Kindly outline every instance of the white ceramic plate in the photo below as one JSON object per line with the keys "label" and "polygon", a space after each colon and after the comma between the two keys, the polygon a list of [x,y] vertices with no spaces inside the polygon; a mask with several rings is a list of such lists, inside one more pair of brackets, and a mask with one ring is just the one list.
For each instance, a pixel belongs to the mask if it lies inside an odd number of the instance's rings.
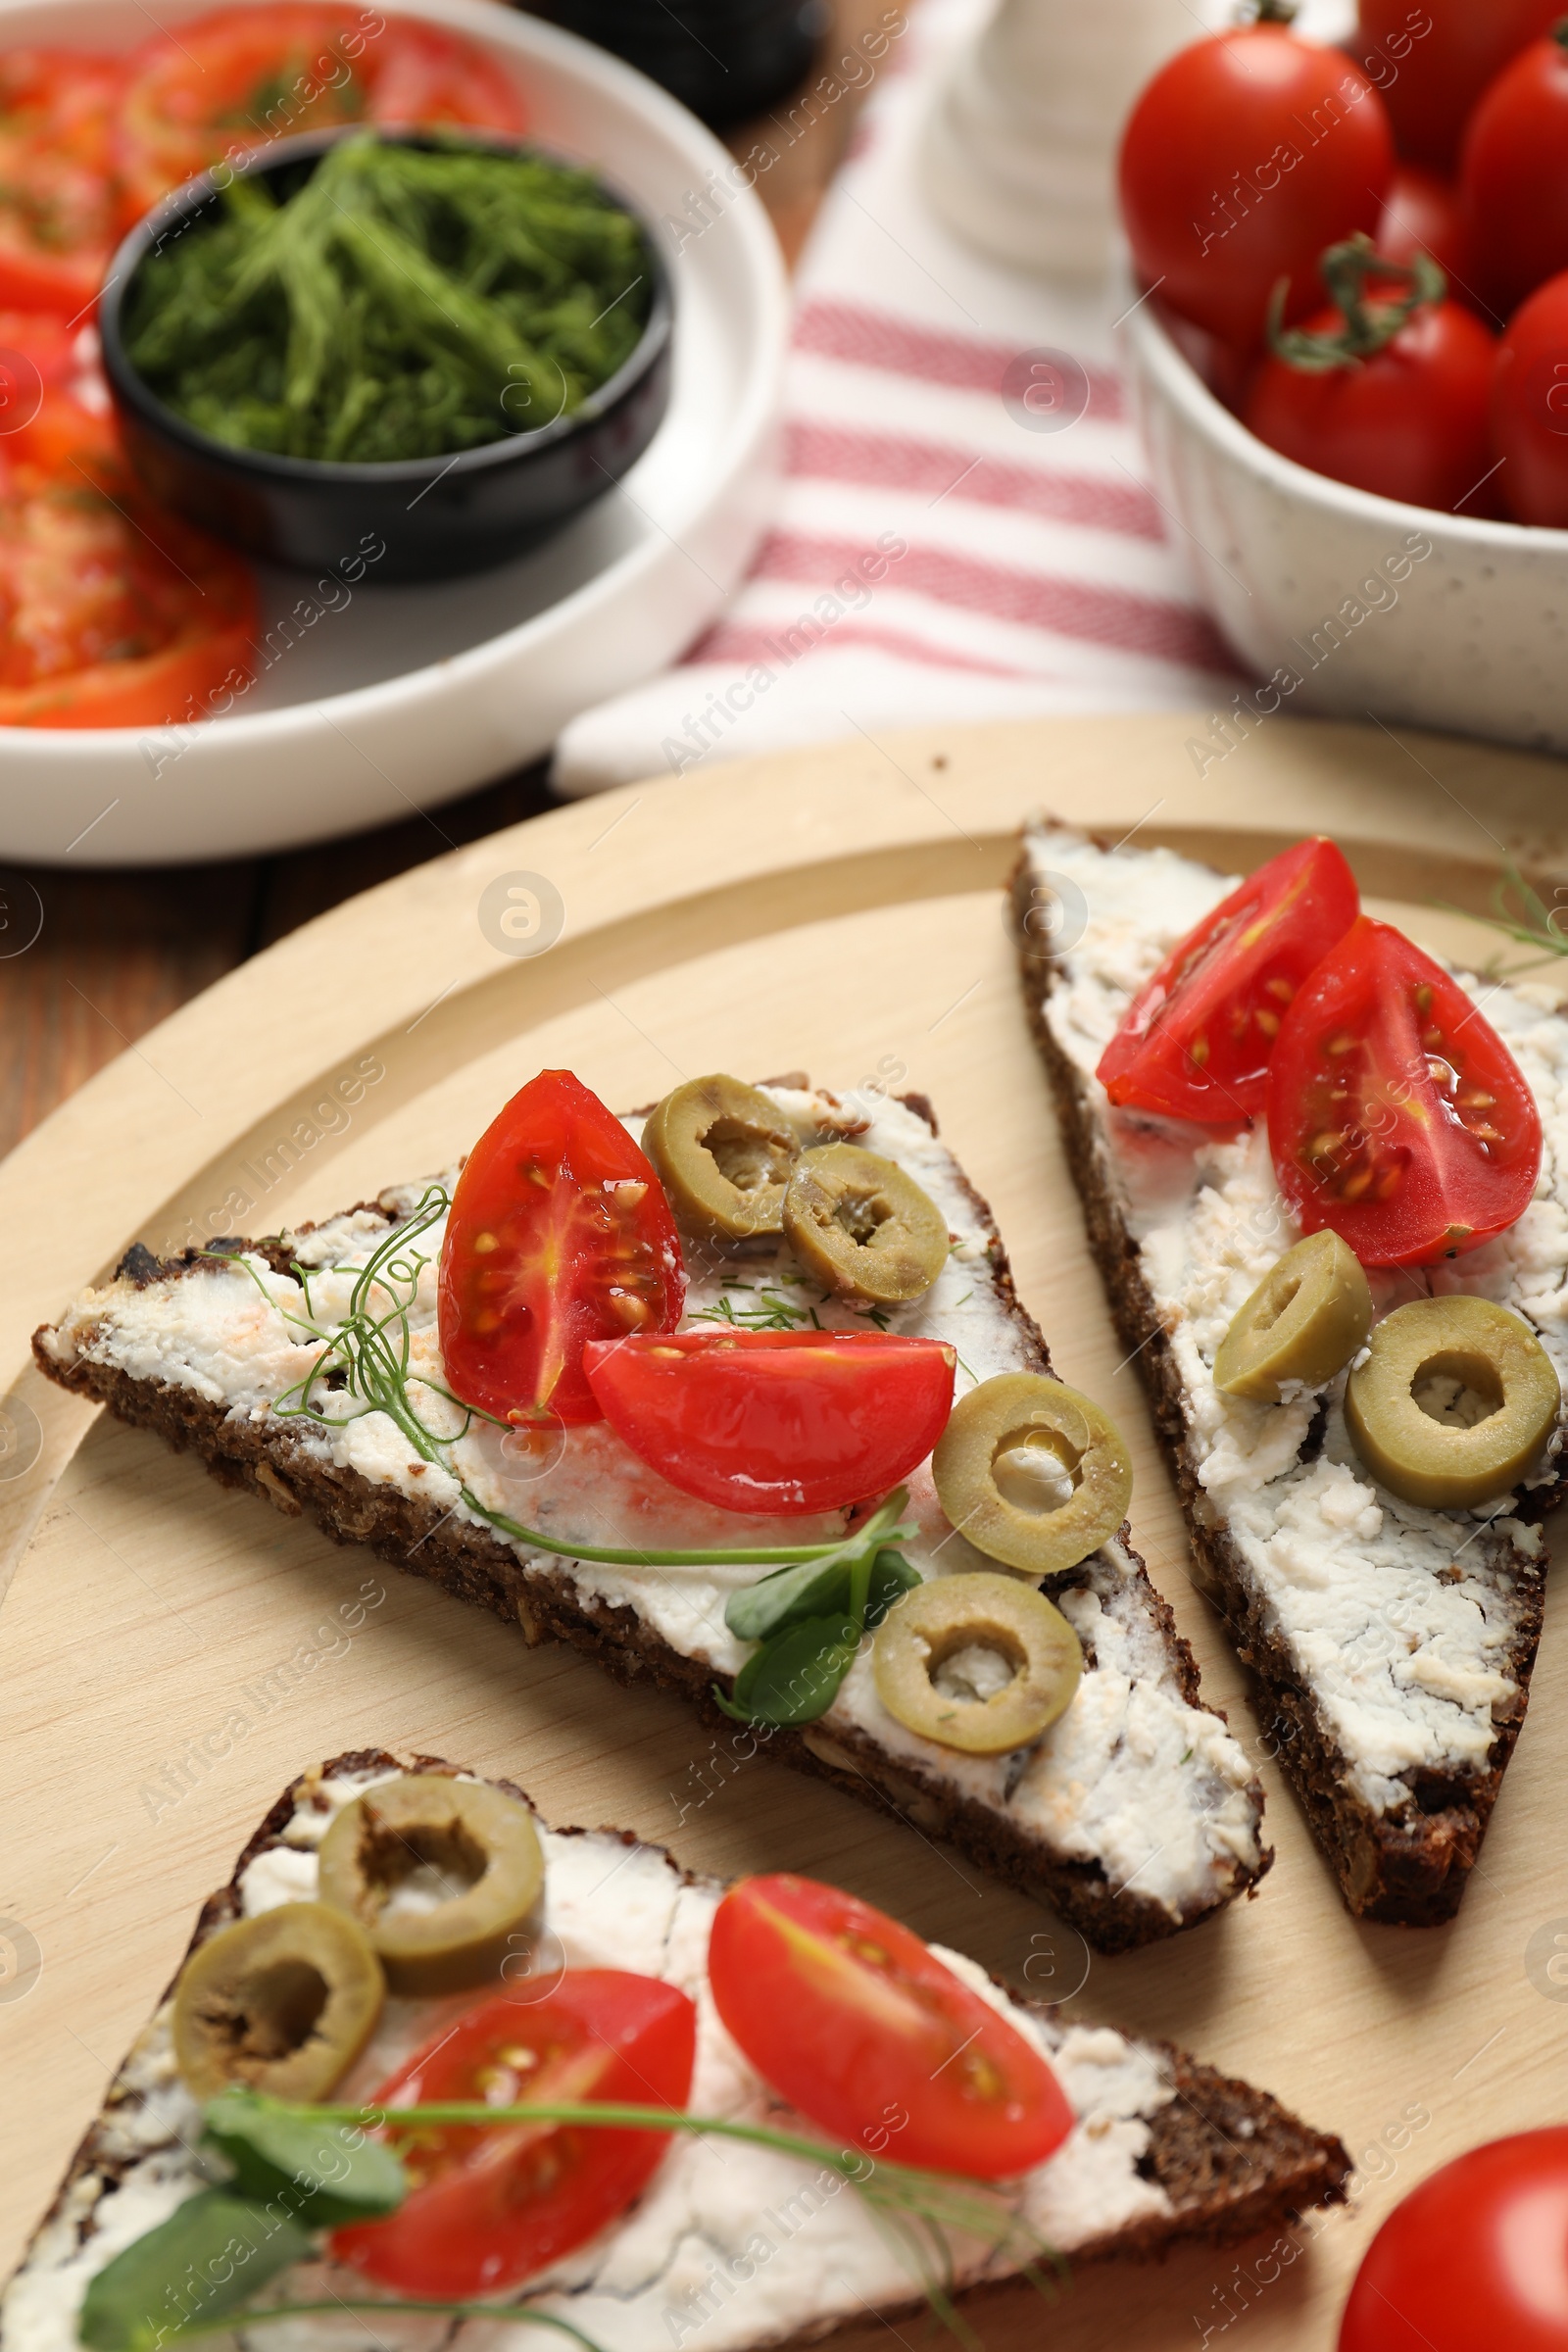
{"label": "white ceramic plate", "polygon": [[[766,518],[788,315],[784,270],[771,227],[755,194],[730,187],[727,156],[701,124],[653,83],[585,42],[490,0],[378,0],[385,13],[434,20],[475,37],[513,69],[529,96],[531,128],[551,147],[604,171],[666,227],[664,244],[677,301],[673,395],[665,422],[627,479],[545,547],[496,571],[432,587],[375,588],[372,570],[344,607],[338,587],[322,602],[307,574],[265,571],[262,608],[275,657],[234,714],[181,730],[0,730],[0,856],[27,860],[117,865],[216,858],[285,848],[373,825],[445,801],[544,752],[571,715],[663,666],[705,626],[741,574]],[[0,0],[0,46],[44,42],[125,49],[148,37],[152,20],[138,0]],[[724,208],[701,234],[677,234],[689,195],[723,172]],[[157,22],[168,29],[209,10],[212,0],[162,0]]]}

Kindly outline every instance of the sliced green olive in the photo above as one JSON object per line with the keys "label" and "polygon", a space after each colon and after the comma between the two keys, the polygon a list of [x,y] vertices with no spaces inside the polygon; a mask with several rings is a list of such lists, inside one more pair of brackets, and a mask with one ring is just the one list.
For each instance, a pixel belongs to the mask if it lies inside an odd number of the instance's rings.
{"label": "sliced green olive", "polygon": [[946,1517],[972,1544],[992,1557],[1039,1577],[1074,1567],[1116,1534],[1126,1515],[1134,1475],[1125,1442],[1107,1415],[1081,1394],[1042,1375],[1012,1372],[987,1380],[958,1401],[935,1449],[932,1474]]}
{"label": "sliced green olive", "polygon": [[782,1215],[784,1235],[802,1263],[833,1292],[890,1306],[914,1299],[930,1289],[946,1263],[950,1243],[946,1219],[923,1190],[893,1161],[857,1146],[839,1143],[813,1149],[802,1154],[785,1193]]}
{"label": "sliced green olive", "polygon": [[494,1981],[509,1956],[521,1958],[520,1931],[544,1884],[544,1862],[532,1815],[524,1804],[490,1786],[438,1775],[412,1775],[376,1787],[341,1810],[321,1842],[319,1886],[321,1899],[358,1922],[378,1956],[393,1991],[408,1994],[444,1993]]}
{"label": "sliced green olive", "polygon": [[1368,1360],[1352,1372],[1347,1387],[1346,1419],[1352,1442],[1364,1464],[1383,1485],[1407,1501],[1435,1509],[1466,1508],[1507,1494],[1538,1462],[1556,1423],[1562,1401],[1558,1375],[1537,1336],[1518,1315],[1489,1300],[1467,1295],[1416,1300],[1395,1311],[1372,1331]]}
{"label": "sliced green olive", "polygon": [[759,1091],[721,1073],[689,1082],[666,1096],[647,1118],[642,1146],[657,1169],[677,1219],[690,1230],[710,1239],[737,1239],[779,1232],[785,1188],[801,1149],[798,1137],[776,1104]]}
{"label": "sliced green olive", "polygon": [[1337,1234],[1326,1229],[1299,1242],[1282,1256],[1236,1315],[1217,1353],[1214,1366],[1215,1386],[1224,1394],[1270,1403],[1279,1403],[1282,1384],[1295,1381],[1315,1389],[1332,1379],[1365,1344],[1372,1323],[1373,1303],[1366,1274],[1348,1245]]}
{"label": "sliced green olive", "polygon": [[188,2089],[204,2100],[235,2082],[293,2102],[322,2099],[365,2049],[379,2018],[386,1988],[381,1968],[361,1926],[319,1901],[288,1902],[219,1931],[190,1957],[175,1987],[172,2033],[176,2063]]}
{"label": "sliced green olive", "polygon": [[895,1604],[875,1634],[872,1672],[887,1710],[906,1728],[962,1753],[1000,1755],[1033,1741],[1063,1713],[1075,1693],[1083,1668],[1080,1640],[1059,1610],[1034,1588],[1000,1574],[982,1571],[940,1577],[917,1586]]}

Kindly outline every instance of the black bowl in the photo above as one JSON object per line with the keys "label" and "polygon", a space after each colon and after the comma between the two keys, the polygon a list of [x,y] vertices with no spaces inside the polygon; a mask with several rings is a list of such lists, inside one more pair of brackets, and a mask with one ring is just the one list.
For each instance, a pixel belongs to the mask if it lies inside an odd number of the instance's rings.
{"label": "black bowl", "polygon": [[[104,364],[122,434],[134,469],[155,496],[206,530],[255,556],[316,571],[361,561],[378,540],[386,552],[371,558],[376,584],[432,580],[489,568],[536,546],[609,490],[644,453],[662,419],[669,400],[673,313],[670,284],[646,215],[605,181],[604,193],[639,220],[654,285],[649,319],[638,345],[619,370],[568,416],[453,456],[375,464],[335,464],[286,458],[232,447],[198,431],[164,404],[131,366],[122,336],[122,311],[132,277],[145,256],[221,201],[213,172],[177,189],[126,237],[116,256],[99,306]],[[279,142],[245,157],[233,170],[279,181],[317,160],[353,126]],[[464,130],[464,141],[494,148],[539,152],[533,142]],[[380,136],[428,145],[418,132],[381,132]]]}

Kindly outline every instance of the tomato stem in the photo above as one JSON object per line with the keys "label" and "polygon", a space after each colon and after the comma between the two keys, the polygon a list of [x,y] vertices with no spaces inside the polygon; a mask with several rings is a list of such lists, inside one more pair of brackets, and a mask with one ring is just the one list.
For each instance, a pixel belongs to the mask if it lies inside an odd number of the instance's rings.
{"label": "tomato stem", "polygon": [[1289,26],[1294,23],[1298,13],[1299,0],[1258,0],[1252,22],[1259,24],[1271,24]]}
{"label": "tomato stem", "polygon": [[[1417,253],[1408,263],[1389,261],[1376,253],[1371,238],[1362,232],[1325,250],[1319,268],[1331,301],[1341,314],[1345,324],[1338,333],[1315,333],[1283,324],[1292,281],[1283,277],[1276,283],[1269,307],[1267,338],[1272,355],[1300,371],[1314,374],[1356,366],[1390,346],[1419,310],[1444,301],[1447,291],[1447,275],[1429,254]],[[1406,285],[1406,291],[1391,300],[1368,301],[1369,280]]]}

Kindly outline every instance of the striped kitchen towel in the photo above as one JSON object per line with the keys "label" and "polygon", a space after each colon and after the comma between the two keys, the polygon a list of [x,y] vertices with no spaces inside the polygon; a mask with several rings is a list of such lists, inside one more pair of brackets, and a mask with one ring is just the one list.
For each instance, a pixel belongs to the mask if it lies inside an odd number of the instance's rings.
{"label": "striped kitchen towel", "polygon": [[916,0],[883,55],[852,147],[803,256],[785,408],[785,474],[772,526],[747,577],[680,665],[573,720],[558,747],[556,783],[568,794],[792,745],[907,724],[1223,703],[1235,689],[1231,662],[1189,588],[1173,523],[1151,495],[1116,356],[1114,331],[1127,292],[1067,290],[986,263],[943,228],[921,199],[919,155],[932,97],[956,44],[974,33],[985,0]]}

